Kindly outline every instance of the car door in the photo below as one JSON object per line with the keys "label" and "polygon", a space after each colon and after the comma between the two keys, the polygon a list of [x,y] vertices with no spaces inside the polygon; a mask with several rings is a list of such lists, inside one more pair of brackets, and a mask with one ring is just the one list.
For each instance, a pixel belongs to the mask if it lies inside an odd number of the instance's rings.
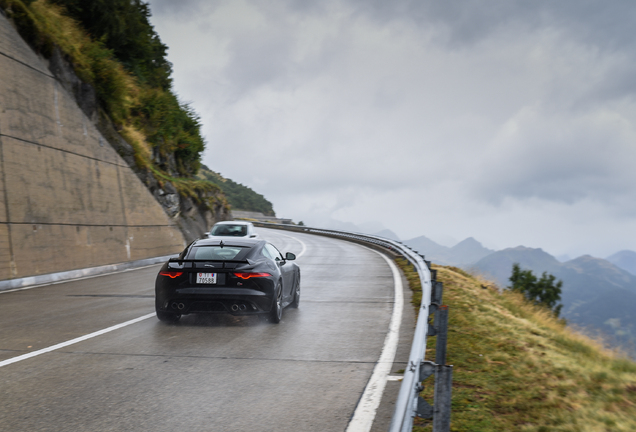
{"label": "car door", "polygon": [[291,296],[293,287],[293,266],[288,264],[278,249],[270,243],[266,243],[265,247],[269,253],[274,259],[280,271],[283,282],[283,297],[288,298]]}

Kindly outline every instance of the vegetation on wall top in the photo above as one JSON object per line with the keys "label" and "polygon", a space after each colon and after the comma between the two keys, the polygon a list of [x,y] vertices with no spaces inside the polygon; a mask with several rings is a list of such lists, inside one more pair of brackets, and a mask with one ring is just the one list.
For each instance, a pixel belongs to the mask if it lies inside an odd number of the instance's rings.
{"label": "vegetation on wall top", "polygon": [[259,194],[246,186],[225,178],[221,175],[211,170],[203,164],[199,173],[199,177],[208,181],[218,186],[226,196],[231,207],[236,210],[240,210],[260,212],[267,216],[275,216],[275,214],[272,203],[266,199],[263,195]]}

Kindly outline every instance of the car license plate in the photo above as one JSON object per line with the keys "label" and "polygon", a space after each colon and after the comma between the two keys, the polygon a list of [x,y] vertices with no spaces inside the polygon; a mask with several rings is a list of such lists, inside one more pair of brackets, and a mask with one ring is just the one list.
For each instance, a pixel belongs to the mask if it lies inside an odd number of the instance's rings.
{"label": "car license plate", "polygon": [[197,276],[196,283],[201,284],[216,284],[217,273],[197,273]]}

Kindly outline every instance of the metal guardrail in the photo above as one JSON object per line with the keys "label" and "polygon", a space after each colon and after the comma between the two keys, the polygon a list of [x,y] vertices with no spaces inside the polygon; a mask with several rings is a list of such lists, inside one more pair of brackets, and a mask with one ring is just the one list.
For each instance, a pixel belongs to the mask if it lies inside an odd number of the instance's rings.
{"label": "metal guardrail", "polygon": [[[446,357],[446,343],[448,308],[442,305],[443,284],[436,280],[436,270],[431,270],[430,261],[426,261],[423,256],[402,243],[378,236],[349,232],[294,225],[253,222],[257,226],[329,236],[364,243],[383,248],[403,256],[413,265],[419,276],[422,288],[422,300],[408,362],[399,392],[390,426],[389,432],[411,432],[413,425],[413,419],[417,416],[425,418],[433,418],[433,432],[446,432],[450,430],[450,403],[452,380],[452,366],[445,365]],[[435,376],[435,398],[433,407],[418,396],[423,389],[421,383],[431,375]],[[437,335],[436,363],[424,360],[426,349],[427,336]],[[435,321],[433,325],[429,324],[429,316],[435,312]]]}

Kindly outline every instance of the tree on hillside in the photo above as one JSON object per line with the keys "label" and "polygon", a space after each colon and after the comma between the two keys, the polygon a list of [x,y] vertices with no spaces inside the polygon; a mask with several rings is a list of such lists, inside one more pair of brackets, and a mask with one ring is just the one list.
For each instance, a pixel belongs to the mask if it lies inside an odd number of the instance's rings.
{"label": "tree on hillside", "polygon": [[508,289],[522,293],[526,299],[536,304],[540,304],[545,306],[554,312],[554,314],[558,317],[562,308],[562,304],[557,304],[561,299],[562,285],[562,281],[556,279],[553,275],[544,272],[539,280],[531,270],[521,270],[519,263],[513,263],[512,274],[509,279],[511,283]]}
{"label": "tree on hillside", "polygon": [[68,15],[80,22],[94,40],[100,40],[122,62],[127,69],[140,79],[143,83],[166,90],[171,88],[172,81],[170,77],[172,70],[172,65],[167,59],[167,46],[163,44],[150,22],[150,11],[149,4],[141,0],[49,0],[54,3],[65,7]]}
{"label": "tree on hillside", "polygon": [[[91,44],[77,54],[82,60],[75,63],[82,65],[89,65],[81,78],[94,85],[99,102],[116,125],[133,127],[152,147],[152,155],[148,156],[142,151],[136,151],[137,166],[145,168],[152,166],[159,169],[166,178],[175,177],[192,178],[199,171],[201,154],[206,146],[201,133],[200,118],[189,104],[181,103],[172,87],[172,65],[167,59],[167,46],[163,44],[150,22],[151,13],[149,3],[143,0],[49,0],[61,14],[70,18],[91,37]],[[124,139],[136,141],[131,134]],[[128,76],[135,78],[128,80]]]}

